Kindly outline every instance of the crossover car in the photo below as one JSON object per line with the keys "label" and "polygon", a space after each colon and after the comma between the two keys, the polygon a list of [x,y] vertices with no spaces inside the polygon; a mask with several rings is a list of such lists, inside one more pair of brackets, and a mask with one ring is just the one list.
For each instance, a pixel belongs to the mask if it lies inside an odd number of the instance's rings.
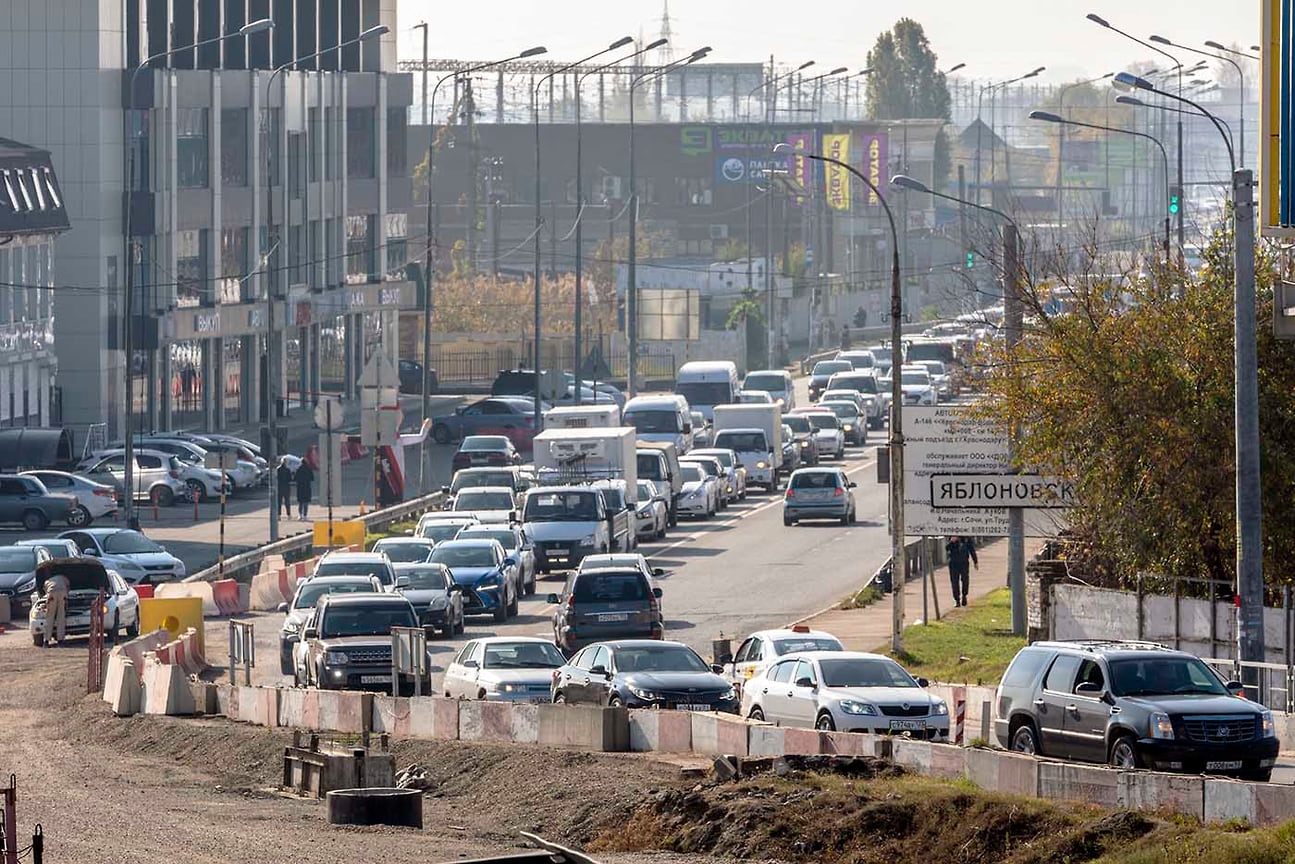
{"label": "crossover car", "polygon": [[[302,631],[302,643],[296,652],[295,685],[326,689],[392,691],[392,627],[419,627],[418,619],[413,605],[400,595],[367,594],[329,595],[321,598]],[[400,693],[412,693],[415,685],[413,677],[401,672]],[[423,692],[430,692],[430,675],[423,687]]]}
{"label": "crossover car", "polygon": [[537,575],[535,549],[528,536],[520,527],[492,524],[479,524],[466,527],[457,535],[457,539],[492,539],[498,541],[504,549],[507,556],[517,559],[519,576],[520,593],[527,596],[536,593]]}
{"label": "crossover car", "polygon": [[845,360],[827,360],[817,362],[813,367],[808,385],[808,394],[811,402],[817,401],[823,391],[827,389],[828,383],[834,374],[841,372],[853,371],[853,364]]}
{"label": "crossover car", "polygon": [[[167,508],[176,502],[189,497],[189,490],[181,476],[183,467],[178,458],[170,454],[146,449],[136,449],[134,453],[134,469],[132,473],[133,498],[137,501],[146,501]],[[97,483],[113,487],[120,501],[125,485],[124,450],[116,450],[84,460],[78,468],[78,473]]]}
{"label": "crossover car", "polygon": [[536,637],[496,636],[471,641],[458,652],[445,670],[442,687],[445,697],[472,700],[527,702],[550,702],[553,674],[566,660],[551,641]]}
{"label": "crossover car", "polygon": [[446,565],[453,573],[455,581],[464,588],[464,612],[468,615],[492,615],[495,622],[500,623],[517,614],[520,583],[517,559],[507,555],[501,544],[493,539],[455,539],[438,544],[429,562]]}
{"label": "crossover car", "polygon": [[555,607],[552,616],[554,641],[564,652],[572,653],[585,645],[611,638],[637,638],[662,639],[664,635],[664,621],[660,602],[662,590],[651,585],[651,579],[636,565],[577,570],[569,575],[561,594],[549,594],[546,601]]}
{"label": "crossover car", "polygon": [[866,443],[867,429],[867,417],[860,413],[857,404],[853,401],[823,399],[818,403],[819,407],[831,411],[837,415],[844,436],[848,445],[861,446]]}
{"label": "crossover car", "polygon": [[437,631],[447,637],[463,632],[465,624],[463,589],[455,580],[452,572],[443,564],[429,562],[400,564],[396,565],[397,591],[413,604],[421,624],[429,634]]}
{"label": "crossover car", "polygon": [[735,689],[687,645],[676,642],[641,640],[620,640],[591,645],[581,651],[552,676],[552,698],[555,703],[592,704],[614,707],[652,708],[736,713],[739,703]]}

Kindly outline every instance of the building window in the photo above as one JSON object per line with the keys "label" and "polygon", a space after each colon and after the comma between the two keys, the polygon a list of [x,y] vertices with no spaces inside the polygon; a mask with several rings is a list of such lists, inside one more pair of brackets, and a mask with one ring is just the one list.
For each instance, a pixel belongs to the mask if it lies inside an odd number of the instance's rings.
{"label": "building window", "polygon": [[240,108],[221,110],[221,178],[223,186],[242,187],[248,185],[248,146],[247,109]]}
{"label": "building window", "polygon": [[289,200],[300,200],[304,195],[307,173],[305,146],[305,135],[298,133],[289,133],[288,138],[289,178]]}
{"label": "building window", "polygon": [[404,213],[391,213],[386,215],[385,277],[386,281],[403,281],[407,279],[406,266],[408,262],[408,216]]}
{"label": "building window", "polygon": [[289,242],[288,254],[289,284],[294,285],[300,285],[306,283],[307,273],[305,247],[305,226],[299,225],[291,225],[288,232]]}
{"label": "building window", "polygon": [[207,289],[206,244],[207,230],[187,230],[178,232],[176,236],[177,252],[176,291],[176,302],[178,307],[190,307],[211,304],[211,297]]}
{"label": "building window", "polygon": [[310,277],[309,282],[312,289],[320,289],[325,283],[327,278],[326,253],[324,243],[324,222],[320,220],[312,220],[309,224],[309,259]]}
{"label": "building window", "polygon": [[308,116],[309,156],[309,179],[311,183],[320,181],[320,169],[321,161],[324,155],[322,151],[323,144],[320,111],[319,107],[309,108]]}
{"label": "building window", "polygon": [[261,109],[261,119],[259,131],[259,146],[263,159],[268,152],[268,182],[270,186],[280,185],[280,155],[278,143],[280,139],[281,108]]}
{"label": "building window", "polygon": [[244,280],[248,271],[249,251],[248,246],[249,228],[224,228],[221,232],[220,304],[236,304],[248,299],[244,292],[244,285],[250,285],[253,280]]}
{"label": "building window", "polygon": [[373,281],[372,275],[376,269],[374,265],[374,233],[376,217],[372,215],[352,215],[346,217],[346,280],[347,284],[362,284]]}
{"label": "building window", "polygon": [[374,109],[370,107],[347,108],[347,177],[353,179],[366,179],[375,177],[375,122]]}
{"label": "building window", "polygon": [[179,188],[206,188],[209,183],[208,113],[206,108],[186,108],[176,110],[177,134],[177,162],[178,182]]}
{"label": "building window", "polygon": [[324,163],[325,179],[332,180],[337,177],[337,162],[339,151],[338,143],[339,139],[337,124],[338,110],[329,106],[325,111],[325,121],[324,125],[325,145]]}
{"label": "building window", "polygon": [[387,112],[386,145],[387,159],[387,172],[389,176],[398,177],[408,176],[407,150],[408,146],[407,123],[406,108],[390,108]]}
{"label": "building window", "polygon": [[680,177],[675,179],[676,191],[676,202],[678,206],[690,207],[711,206],[713,202],[712,183],[711,177],[690,178]]}

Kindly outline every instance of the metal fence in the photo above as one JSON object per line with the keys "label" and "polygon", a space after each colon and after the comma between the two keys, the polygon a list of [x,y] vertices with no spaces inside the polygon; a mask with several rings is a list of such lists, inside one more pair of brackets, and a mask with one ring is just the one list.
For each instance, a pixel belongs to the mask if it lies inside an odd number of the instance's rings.
{"label": "metal fence", "polygon": [[[457,347],[432,346],[428,363],[435,372],[441,390],[447,392],[488,388],[502,370],[534,367],[534,344],[519,342],[515,345],[467,351]],[[540,368],[552,370],[573,370],[581,367],[585,378],[621,382],[628,378],[629,354],[622,348],[611,346],[609,337],[587,344],[582,352],[584,356],[578,364],[572,342],[543,342],[540,352]],[[678,355],[670,346],[646,343],[639,346],[638,373],[640,381],[673,380],[679,365]]]}

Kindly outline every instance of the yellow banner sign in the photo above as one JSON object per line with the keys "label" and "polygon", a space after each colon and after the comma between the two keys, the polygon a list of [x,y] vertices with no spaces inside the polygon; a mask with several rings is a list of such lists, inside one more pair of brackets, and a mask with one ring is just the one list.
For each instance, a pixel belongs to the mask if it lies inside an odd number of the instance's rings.
{"label": "yellow banner sign", "polygon": [[329,540],[329,525],[328,520],[313,522],[313,546],[317,548],[334,548],[355,545],[363,545],[365,541],[365,524],[358,520],[344,521],[334,520],[332,542],[330,547]]}
{"label": "yellow banner sign", "polygon": [[[850,173],[844,168],[831,162],[825,162],[825,181],[827,202],[833,210],[848,211],[851,205],[850,188]],[[849,133],[843,134],[825,134],[823,138],[824,156],[845,163],[849,163],[850,141]]]}

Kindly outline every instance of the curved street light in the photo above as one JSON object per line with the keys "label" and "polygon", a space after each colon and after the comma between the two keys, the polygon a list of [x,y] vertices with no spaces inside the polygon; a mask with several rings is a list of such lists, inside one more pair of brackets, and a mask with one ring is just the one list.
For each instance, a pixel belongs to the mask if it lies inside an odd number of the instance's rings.
{"label": "curved street light", "polygon": [[1164,37],[1152,34],[1151,41],[1182,49],[1202,56],[1227,62],[1233,67],[1237,74],[1239,85],[1239,102],[1240,136],[1239,140],[1240,150],[1240,167],[1245,168],[1245,103],[1245,77],[1239,64],[1226,54],[1231,53],[1244,57],[1250,56],[1240,52],[1230,51],[1217,43],[1208,41],[1204,44],[1221,53],[1213,54],[1188,46],[1175,43]]}
{"label": "curved street light", "polygon": [[[1059,237],[1064,226],[1063,188],[1065,133],[1066,124],[1060,124],[1058,128],[1058,163],[1056,188],[1058,224],[1057,230]],[[1065,116],[1064,107],[1064,100],[1067,92],[1078,87],[1090,85],[1114,77],[1114,72],[1062,86],[1059,90],[1058,101],[1058,115]]]}

